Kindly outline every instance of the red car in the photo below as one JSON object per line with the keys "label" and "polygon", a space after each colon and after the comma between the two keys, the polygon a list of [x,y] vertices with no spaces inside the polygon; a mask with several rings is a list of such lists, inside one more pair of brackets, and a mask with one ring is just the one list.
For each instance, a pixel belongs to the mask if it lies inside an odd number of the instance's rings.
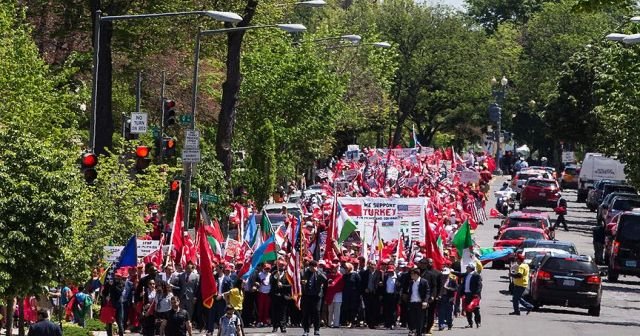
{"label": "red car", "polygon": [[556,180],[550,179],[533,178],[528,180],[523,189],[521,194],[520,205],[520,209],[523,209],[528,206],[539,206],[555,208],[560,197],[560,189]]}
{"label": "red car", "polygon": [[510,246],[517,247],[521,244],[523,240],[527,239],[544,240],[549,240],[549,236],[543,229],[530,227],[512,227],[504,229],[499,235],[494,236],[494,247]]}
{"label": "red car", "polygon": [[[498,235],[494,236],[494,247],[513,247],[518,248],[525,239],[546,240],[550,240],[548,235],[542,228],[526,227],[508,227],[501,231]],[[504,268],[505,264],[509,260],[510,256],[504,257],[506,258],[494,260],[492,264],[492,268]]]}
{"label": "red car", "polygon": [[542,211],[530,209],[532,210],[524,210],[513,212],[503,221],[501,225],[497,224],[493,227],[498,229],[498,235],[507,228],[512,227],[528,227],[539,228],[545,231],[546,234],[553,240],[555,233],[548,214]]}

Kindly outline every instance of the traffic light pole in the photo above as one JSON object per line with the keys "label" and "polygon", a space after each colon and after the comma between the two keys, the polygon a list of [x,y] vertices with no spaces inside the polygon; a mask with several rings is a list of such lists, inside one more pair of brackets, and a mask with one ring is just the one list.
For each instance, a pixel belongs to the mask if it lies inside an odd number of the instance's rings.
{"label": "traffic light pole", "polygon": [[[199,27],[196,35],[194,53],[194,67],[192,83],[191,119],[190,128],[191,130],[195,130],[195,120],[197,99],[199,66],[199,60],[201,45],[200,39],[201,37],[201,28]],[[190,218],[189,216],[190,212],[190,205],[191,183],[193,172],[193,163],[185,163],[186,174],[185,175],[185,189],[184,210],[185,208],[184,224],[185,230],[188,230]]]}
{"label": "traffic light pole", "polygon": [[141,112],[141,91],[142,75],[141,71],[138,71],[137,73],[136,90],[136,112]]}
{"label": "traffic light pole", "polygon": [[161,76],[161,81],[160,102],[161,110],[160,127],[158,139],[159,147],[160,148],[158,158],[158,164],[162,164],[163,160],[164,152],[163,143],[164,131],[165,109],[164,98],[165,94],[166,76],[166,71],[163,70]]}

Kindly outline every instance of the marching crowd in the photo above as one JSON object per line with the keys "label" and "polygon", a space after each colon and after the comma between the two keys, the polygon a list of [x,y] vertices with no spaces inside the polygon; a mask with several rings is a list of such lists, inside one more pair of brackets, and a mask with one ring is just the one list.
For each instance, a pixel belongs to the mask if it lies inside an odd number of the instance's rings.
{"label": "marching crowd", "polygon": [[[460,158],[452,149],[427,152],[420,148],[407,155],[400,155],[400,151],[363,150],[358,157],[336,159],[318,176],[321,191],[302,198],[303,216],[296,218],[290,213],[284,227],[289,228],[297,224],[307,232],[300,235],[301,242],[279,242],[275,258],[254,265],[247,271],[247,263],[251,261],[251,249],[237,253],[233,260],[217,254],[212,263],[217,292],[211,305],[207,305],[201,294],[201,270],[196,263],[166,256],[165,260],[116,270],[100,282],[95,275],[87,286],[63,288],[60,302],[65,305],[67,318],[83,325],[94,301],[101,304],[100,319],[107,324],[107,333],[123,335],[125,328],[145,335],[191,335],[193,329],[206,330],[207,335],[242,335],[245,327],[269,327],[284,334],[289,326],[302,327],[305,335],[319,335],[321,326],[331,328],[387,328],[407,327],[413,336],[429,334],[434,330],[451,329],[455,317],[465,315],[467,327],[481,327],[480,300],[482,288],[482,265],[476,258],[464,258],[464,249],[472,251],[472,245],[457,246],[453,238],[462,227],[473,229],[484,220],[476,210],[483,208],[494,163],[490,157],[482,153],[469,153]],[[333,244],[320,247],[319,232],[330,230],[335,221],[335,196],[424,197],[429,200],[425,214],[428,234],[425,241],[410,240],[408,236],[384,243],[386,251],[377,250],[376,257],[364,255],[369,251],[364,243]],[[237,216],[240,211],[255,212],[246,201],[229,219],[241,229],[246,224],[247,216]],[[477,183],[461,183],[459,171],[477,171],[479,178]],[[299,255],[299,281],[292,280],[290,267],[293,256]]]}

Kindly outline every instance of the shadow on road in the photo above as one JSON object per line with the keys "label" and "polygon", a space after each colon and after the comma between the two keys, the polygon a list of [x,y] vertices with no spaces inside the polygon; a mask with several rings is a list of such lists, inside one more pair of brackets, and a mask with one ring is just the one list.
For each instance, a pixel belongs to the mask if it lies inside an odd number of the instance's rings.
{"label": "shadow on road", "polygon": [[624,293],[638,293],[640,289],[636,288],[631,288],[619,286],[610,285],[605,283],[602,285],[603,291],[610,291]]}
{"label": "shadow on road", "polygon": [[575,323],[597,324],[603,325],[618,326],[629,326],[640,327],[640,323],[636,322],[617,322],[613,321],[597,320],[569,320],[557,319],[553,321]]}
{"label": "shadow on road", "polygon": [[542,308],[537,309],[539,310],[533,312],[540,313],[550,313],[557,314],[574,315],[578,315],[589,316],[585,309],[585,311],[564,310],[562,309]]}

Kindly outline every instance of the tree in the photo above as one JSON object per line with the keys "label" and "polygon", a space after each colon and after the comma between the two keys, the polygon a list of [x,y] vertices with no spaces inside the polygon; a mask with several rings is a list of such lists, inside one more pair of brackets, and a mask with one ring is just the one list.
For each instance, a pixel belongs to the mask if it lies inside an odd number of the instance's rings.
{"label": "tree", "polygon": [[252,155],[252,165],[261,177],[256,186],[256,205],[261,206],[267,202],[271,193],[275,191],[277,171],[276,166],[276,146],[274,129],[271,122],[267,119],[262,122],[262,126],[257,130],[256,138],[258,141],[255,147],[255,151]]}
{"label": "tree", "polygon": [[503,0],[465,0],[468,10],[468,14],[484,27],[487,32],[494,33],[502,23],[513,23],[519,25],[526,24],[529,19],[537,12],[541,10],[544,3],[550,0],[533,0],[525,1]]}
{"label": "tree", "polygon": [[[19,131],[11,124],[0,126],[0,140],[3,144],[3,150],[0,154],[0,177],[3,182],[0,186],[0,292],[11,303],[13,298],[41,292],[42,287],[58,279],[61,263],[62,243],[70,227],[72,215],[77,204],[75,200],[80,185],[79,174],[73,172],[75,156],[72,150],[62,149],[49,140],[36,137],[23,130]],[[10,308],[6,316],[12,316]]]}
{"label": "tree", "polygon": [[384,3],[378,23],[384,36],[398,45],[399,59],[392,94],[398,108],[395,114],[396,123],[392,142],[394,146],[402,142],[402,134],[411,128],[407,121],[415,124],[419,139],[423,145],[428,145],[438,131],[452,131],[458,121],[463,120],[472,124],[480,121],[482,117],[474,114],[479,110],[473,106],[483,101],[488,94],[487,80],[489,76],[482,51],[484,37],[482,33],[471,29],[465,18],[445,7],[431,7],[416,5],[411,1],[397,0]]}

